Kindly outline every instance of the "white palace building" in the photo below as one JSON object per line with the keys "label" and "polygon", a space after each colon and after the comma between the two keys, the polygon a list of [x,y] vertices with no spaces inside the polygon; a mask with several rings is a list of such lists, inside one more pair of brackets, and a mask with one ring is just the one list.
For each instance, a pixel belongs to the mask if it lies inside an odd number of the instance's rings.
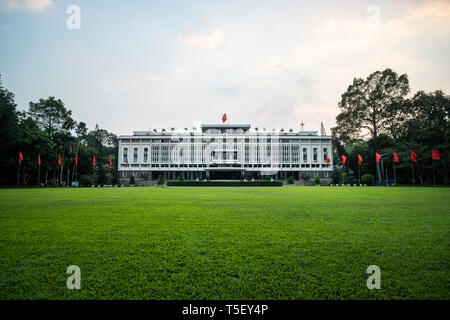
{"label": "white palace building", "polygon": [[331,136],[318,135],[316,131],[301,131],[297,132],[280,130],[279,132],[254,129],[248,124],[202,124],[199,131],[195,128],[178,133],[175,129],[167,130],[134,131],[132,135],[123,135],[118,137],[119,154],[118,163],[119,176],[121,180],[128,179],[133,175],[138,181],[156,180],[159,176],[163,176],[165,180],[174,180],[180,177],[186,180],[208,179],[213,180],[257,180],[269,176],[275,180],[287,180],[290,175],[296,180],[301,180],[307,176],[311,178],[317,174],[321,178],[331,178],[333,163]]}

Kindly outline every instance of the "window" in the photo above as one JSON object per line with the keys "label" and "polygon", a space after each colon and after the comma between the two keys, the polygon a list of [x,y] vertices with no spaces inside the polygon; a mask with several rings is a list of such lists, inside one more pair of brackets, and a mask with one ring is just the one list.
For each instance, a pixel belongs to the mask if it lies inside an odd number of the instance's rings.
{"label": "window", "polygon": [[137,162],[138,160],[138,148],[134,148],[133,157],[133,162]]}
{"label": "window", "polygon": [[148,148],[144,148],[144,157],[143,161],[146,162],[148,162]]}
{"label": "window", "polygon": [[124,148],[123,151],[123,162],[126,162],[127,161],[128,153],[128,148]]}
{"label": "window", "polygon": [[151,147],[152,149],[152,162],[154,163],[158,163],[159,161],[159,146],[153,146]]}
{"label": "window", "polygon": [[317,162],[318,158],[317,148],[313,148],[313,158],[314,162]]}
{"label": "window", "polygon": [[299,149],[298,145],[294,145],[290,148],[292,148],[292,157],[291,161],[294,163],[298,163],[299,161]]}
{"label": "window", "polygon": [[307,162],[307,148],[303,148],[303,162]]}
{"label": "window", "polygon": [[327,148],[323,148],[323,158],[324,162],[327,162]]}

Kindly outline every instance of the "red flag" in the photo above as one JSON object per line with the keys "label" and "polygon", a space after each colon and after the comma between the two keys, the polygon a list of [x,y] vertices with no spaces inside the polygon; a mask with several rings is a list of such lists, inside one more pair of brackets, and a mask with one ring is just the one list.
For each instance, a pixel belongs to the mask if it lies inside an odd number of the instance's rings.
{"label": "red flag", "polygon": [[23,156],[21,151],[19,154],[19,163],[20,165],[23,160]]}
{"label": "red flag", "polygon": [[358,162],[360,166],[361,166],[363,159],[361,155],[359,153],[358,156]]}
{"label": "red flag", "polygon": [[112,156],[110,156],[110,169],[112,166]]}
{"label": "red flag", "polygon": [[381,158],[381,155],[377,153],[376,154],[376,162],[379,163]]}
{"label": "red flag", "polygon": [[128,168],[128,158],[126,158],[126,165]]}
{"label": "red flag", "polygon": [[326,158],[327,164],[330,164],[330,160],[331,161],[328,155],[326,155]]}
{"label": "red flag", "polygon": [[399,163],[400,162],[397,154],[396,153],[395,151],[394,154],[394,162]]}
{"label": "red flag", "polygon": [[413,162],[417,162],[417,158],[416,154],[412,151],[410,151],[411,159]]}
{"label": "red flag", "polygon": [[93,157],[93,166],[95,167],[96,166],[95,155]]}
{"label": "red flag", "polygon": [[341,155],[342,160],[342,164],[345,165],[346,164],[346,160],[348,158],[344,155]]}
{"label": "red flag", "polygon": [[440,158],[439,153],[437,149],[432,149],[432,159],[435,160],[440,160]]}
{"label": "red flag", "polygon": [[76,154],[75,165],[76,167],[78,164],[78,157]]}
{"label": "red flag", "polygon": [[39,153],[38,158],[38,164],[40,167],[41,163],[41,158]]}
{"label": "red flag", "polygon": [[58,164],[60,167],[62,162],[61,161],[61,156],[59,153],[58,162]]}
{"label": "red flag", "polygon": [[226,122],[227,118],[227,116],[225,112],[222,118],[222,121],[223,123]]}

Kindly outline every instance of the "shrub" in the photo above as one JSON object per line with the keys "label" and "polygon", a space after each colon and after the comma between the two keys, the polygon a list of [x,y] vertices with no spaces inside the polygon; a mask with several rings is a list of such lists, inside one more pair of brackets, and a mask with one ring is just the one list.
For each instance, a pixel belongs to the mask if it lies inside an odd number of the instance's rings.
{"label": "shrub", "polygon": [[130,185],[135,185],[135,179],[133,175],[130,177],[129,184]]}
{"label": "shrub", "polygon": [[315,175],[315,185],[320,185],[320,180],[319,175]]}
{"label": "shrub", "polygon": [[177,181],[182,182],[184,181],[183,177],[181,176],[179,176],[177,180]]}
{"label": "shrub", "polygon": [[162,175],[160,175],[157,182],[158,185],[163,185],[164,183],[164,179]]}
{"label": "shrub", "polygon": [[375,177],[371,174],[364,174],[363,176],[362,174],[361,181],[363,184],[372,185],[375,183]]}
{"label": "shrub", "polygon": [[289,176],[287,182],[290,186],[291,185],[294,184],[294,180],[292,176]]}
{"label": "shrub", "polygon": [[332,183],[335,184],[340,184],[341,182],[341,177],[340,173],[341,174],[340,170],[338,170],[334,169],[332,173]]}
{"label": "shrub", "polygon": [[306,182],[310,180],[311,177],[307,174],[302,174],[301,179]]}
{"label": "shrub", "polygon": [[345,172],[343,174],[343,184],[348,184],[350,183],[350,179],[349,175]]}
{"label": "shrub", "polygon": [[208,186],[223,187],[221,186],[231,187],[235,186],[236,187],[245,186],[252,187],[252,186],[256,187],[260,187],[265,186],[265,187],[274,186],[281,187],[283,182],[277,181],[271,181],[267,182],[263,181],[210,181],[186,181],[182,182],[176,181],[168,181],[166,186]]}
{"label": "shrub", "polygon": [[81,186],[90,187],[92,184],[92,180],[91,176],[87,175],[82,175],[79,180],[80,187]]}
{"label": "shrub", "polygon": [[265,175],[267,176],[264,177],[264,181],[266,182],[270,182],[270,176]]}

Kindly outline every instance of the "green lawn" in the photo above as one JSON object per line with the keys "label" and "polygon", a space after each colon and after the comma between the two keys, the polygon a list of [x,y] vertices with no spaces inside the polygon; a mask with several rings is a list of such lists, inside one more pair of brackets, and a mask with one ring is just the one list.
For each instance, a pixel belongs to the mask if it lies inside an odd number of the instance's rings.
{"label": "green lawn", "polygon": [[[429,188],[285,187],[281,188],[126,188],[94,189],[0,189],[0,299],[450,299],[450,188]],[[78,265],[81,269],[81,290],[67,290],[66,284],[68,265]],[[381,290],[368,290],[366,285],[368,265],[378,265],[381,269]]]}

